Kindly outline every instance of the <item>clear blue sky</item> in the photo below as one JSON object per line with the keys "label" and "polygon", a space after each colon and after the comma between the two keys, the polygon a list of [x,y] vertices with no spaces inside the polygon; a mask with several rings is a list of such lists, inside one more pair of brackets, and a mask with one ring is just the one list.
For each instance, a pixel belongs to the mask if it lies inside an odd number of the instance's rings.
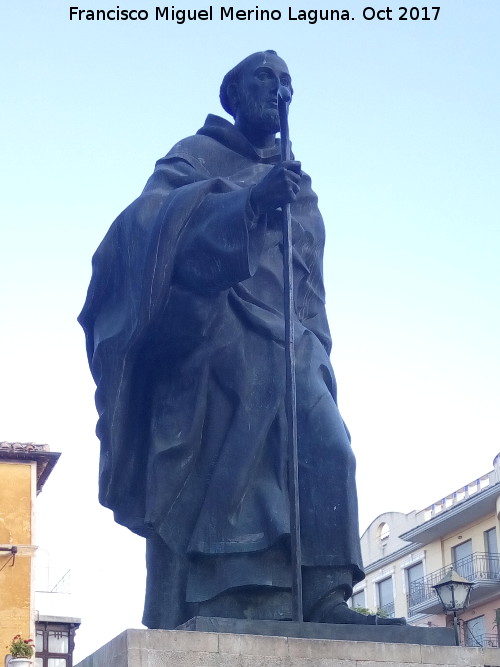
{"label": "clear blue sky", "polygon": [[[442,0],[438,21],[397,21],[401,2],[390,4],[394,21],[363,21],[364,2],[345,0],[354,21],[311,23],[288,20],[284,0],[263,0],[258,7],[282,10],[282,21],[156,22],[150,0],[135,3],[104,0],[80,8],[142,8],[151,11],[147,22],[69,21],[70,0],[4,2],[0,14],[1,96],[0,265],[3,289],[0,298],[1,440],[46,442],[64,455],[39,499],[39,542],[53,554],[53,561],[71,566],[83,625],[77,636],[78,660],[125,627],[140,625],[144,571],[141,541],[114,525],[109,513],[96,504],[98,445],[94,433],[93,385],[86,364],[83,335],[76,323],[90,275],[90,258],[114,217],[141,191],[156,161],[180,138],[196,132],[208,112],[219,113],[218,88],[223,74],[240,59],[258,49],[275,48],[289,64],[295,91],[290,120],[294,152],[313,179],[327,227],[325,274],[341,410],[350,428],[357,457],[361,530],[383,511],[420,509],[492,468],[492,457],[500,450],[499,180],[499,45],[500,3],[496,0]],[[293,11],[329,6],[292,0]],[[207,8],[197,0],[186,0],[176,8]],[[256,3],[237,0],[237,8],[253,9]]]}

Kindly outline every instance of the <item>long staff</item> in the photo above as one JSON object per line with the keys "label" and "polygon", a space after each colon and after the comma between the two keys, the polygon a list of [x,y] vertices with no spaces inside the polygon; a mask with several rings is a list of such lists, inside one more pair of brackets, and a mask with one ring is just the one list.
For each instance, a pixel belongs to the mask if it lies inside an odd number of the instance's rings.
{"label": "long staff", "polygon": [[[291,548],[292,591],[292,621],[303,622],[302,583],[302,561],[300,531],[300,519],[298,473],[297,424],[294,331],[292,315],[294,311],[293,284],[292,241],[291,214],[290,204],[282,206],[284,259],[283,271],[284,275],[285,354],[286,362],[286,392],[285,399],[287,423],[289,474],[290,520]],[[278,107],[280,120],[281,154],[281,160],[290,160],[291,155],[288,122],[288,108],[290,97],[288,89],[280,86],[278,93]]]}

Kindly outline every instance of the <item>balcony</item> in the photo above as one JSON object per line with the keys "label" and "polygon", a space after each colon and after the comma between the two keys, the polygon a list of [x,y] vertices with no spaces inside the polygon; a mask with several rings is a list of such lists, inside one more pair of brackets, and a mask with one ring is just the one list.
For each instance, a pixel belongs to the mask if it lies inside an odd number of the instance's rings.
{"label": "balcony", "polygon": [[476,552],[428,575],[412,583],[408,596],[408,613],[410,617],[420,614],[442,613],[442,606],[433,586],[440,582],[449,571],[452,566],[457,573],[475,584],[471,592],[470,604],[479,604],[500,594],[500,555]]}

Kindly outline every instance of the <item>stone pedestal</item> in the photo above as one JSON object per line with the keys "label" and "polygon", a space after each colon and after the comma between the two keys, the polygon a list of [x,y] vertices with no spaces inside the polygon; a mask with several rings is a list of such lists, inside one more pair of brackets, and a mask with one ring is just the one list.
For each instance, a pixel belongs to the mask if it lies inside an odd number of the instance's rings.
{"label": "stone pedestal", "polygon": [[364,641],[355,641],[293,637],[179,630],[127,630],[81,662],[75,667],[418,667],[500,667],[500,650],[489,648],[472,648]]}

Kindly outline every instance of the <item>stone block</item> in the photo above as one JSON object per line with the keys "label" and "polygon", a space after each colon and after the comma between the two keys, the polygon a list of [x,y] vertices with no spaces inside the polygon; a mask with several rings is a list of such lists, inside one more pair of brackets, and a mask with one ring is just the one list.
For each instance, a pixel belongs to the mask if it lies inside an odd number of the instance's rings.
{"label": "stone block", "polygon": [[128,665],[128,643],[127,636],[129,631],[125,631],[119,635],[86,658],[80,663],[81,667],[100,667],[104,665],[109,665],[109,667],[123,667],[123,665]]}
{"label": "stone block", "polygon": [[219,638],[218,633],[196,632],[173,630],[142,630],[134,629],[127,631],[128,646],[136,648],[147,648],[148,650],[189,651],[218,652],[219,648]]}
{"label": "stone block", "polygon": [[485,667],[500,667],[500,649],[496,648],[492,648],[488,647],[483,649],[484,663]]}
{"label": "stone block", "polygon": [[[288,640],[286,637],[270,636],[257,636],[246,634],[224,634],[222,633],[218,635],[219,639],[219,651],[222,655],[226,653],[233,654],[276,656],[288,656]],[[209,634],[207,633],[196,633],[199,634]]]}
{"label": "stone block", "polygon": [[404,665],[404,667],[423,667],[420,662],[414,663],[410,663],[406,662],[402,663],[398,662],[362,661],[357,661],[356,667],[400,667],[400,665]]}
{"label": "stone block", "polygon": [[369,642],[334,641],[330,640],[289,638],[289,647],[290,655],[296,657],[309,657],[334,658],[338,660],[350,660],[359,661],[368,660],[376,662],[394,662],[398,664],[413,663],[421,663],[420,647],[416,645],[398,644],[388,644]]}
{"label": "stone block", "polygon": [[443,646],[421,646],[422,663],[432,665],[453,665],[459,667],[469,667],[477,665],[483,665],[483,649],[477,648],[467,648],[452,646],[445,647]]}
{"label": "stone block", "polygon": [[347,660],[339,659],[335,657],[325,658],[311,657],[313,658],[297,657],[290,657],[288,662],[285,663],[287,667],[357,667],[361,664],[354,660]]}

